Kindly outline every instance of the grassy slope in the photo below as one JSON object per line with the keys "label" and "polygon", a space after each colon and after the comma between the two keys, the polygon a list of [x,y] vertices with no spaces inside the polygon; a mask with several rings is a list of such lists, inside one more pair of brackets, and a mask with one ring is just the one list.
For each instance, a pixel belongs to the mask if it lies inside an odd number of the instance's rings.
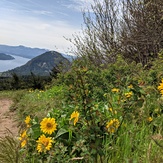
{"label": "grassy slope", "polygon": [[[144,121],[143,123],[135,123],[134,119],[127,125],[124,123],[119,131],[119,136],[114,143],[110,149],[110,139],[106,141],[104,146],[105,150],[105,155],[107,157],[105,162],[109,162],[113,163],[120,162],[126,162],[145,163],[147,162],[152,163],[163,162],[162,151],[163,147],[158,146],[156,142],[162,143],[162,129],[161,125],[163,121],[161,117],[153,117],[154,119],[150,125]],[[65,90],[63,86],[53,86],[53,87],[44,91],[35,90],[35,91],[30,90],[12,91],[6,91],[0,92],[0,98],[11,98],[15,102],[12,109],[16,110],[19,118],[19,122],[22,122],[27,115],[31,115],[33,117],[37,116],[40,119],[46,116],[49,110],[54,109],[58,110],[63,108],[64,90]],[[149,109],[154,109],[160,105],[161,100],[156,99],[156,95],[148,93],[146,97],[146,102],[143,106],[144,111],[148,111],[143,115],[148,114]],[[159,130],[153,133],[153,126],[159,125]],[[148,88],[145,87],[146,92],[152,92],[152,88],[148,87]],[[146,118],[142,117],[141,119]],[[155,138],[155,141],[152,139]]]}

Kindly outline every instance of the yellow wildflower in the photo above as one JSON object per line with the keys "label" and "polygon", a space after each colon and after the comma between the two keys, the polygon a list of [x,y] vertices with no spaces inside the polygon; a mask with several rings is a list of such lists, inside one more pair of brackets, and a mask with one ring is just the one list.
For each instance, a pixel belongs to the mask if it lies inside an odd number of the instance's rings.
{"label": "yellow wildflower", "polygon": [[22,148],[26,146],[27,142],[27,139],[23,139],[25,140],[22,140],[21,145]]}
{"label": "yellow wildflower", "polygon": [[30,116],[27,116],[25,120],[23,121],[26,123],[27,127],[30,127],[30,123],[31,119]]}
{"label": "yellow wildflower", "polygon": [[27,143],[27,131],[25,131],[27,130],[23,131],[20,135],[19,139],[21,142],[21,147],[23,148]]}
{"label": "yellow wildflower", "polygon": [[133,88],[133,85],[131,83],[128,87],[129,89]]}
{"label": "yellow wildflower", "polygon": [[71,115],[70,119],[71,121],[74,117],[74,127],[78,121],[79,116],[79,112],[78,111],[74,111]]}
{"label": "yellow wildflower", "polygon": [[40,125],[42,125],[40,127],[43,132],[49,134],[50,135],[56,130],[58,130],[56,128],[57,124],[58,123],[56,123],[54,118],[45,118],[41,121]]}
{"label": "yellow wildflower", "polygon": [[163,78],[159,86],[157,87],[163,97]]}
{"label": "yellow wildflower", "polygon": [[120,126],[120,123],[118,119],[112,119],[111,121],[107,122],[106,128],[107,128],[110,133],[114,133],[116,129]]}
{"label": "yellow wildflower", "polygon": [[117,114],[117,111],[115,109],[114,112],[112,108],[108,108],[109,111],[114,114]]}
{"label": "yellow wildflower", "polygon": [[37,151],[40,152],[45,152],[50,150],[52,146],[53,141],[51,137],[46,137],[43,133],[43,136],[42,134],[36,142],[38,143],[37,146]]}
{"label": "yellow wildflower", "polygon": [[129,93],[125,93],[125,95],[128,99],[129,98],[131,97],[133,93],[131,92],[127,92]]}
{"label": "yellow wildflower", "polygon": [[158,87],[159,90],[162,90],[163,88],[163,80],[162,78],[160,85]]}
{"label": "yellow wildflower", "polygon": [[108,108],[109,111],[112,112],[113,112],[113,109],[112,108]]}
{"label": "yellow wildflower", "polygon": [[115,92],[117,92],[118,94],[119,90],[118,88],[114,88],[110,91]]}
{"label": "yellow wildflower", "polygon": [[153,120],[153,118],[152,117],[148,117],[147,120],[148,122],[152,122]]}

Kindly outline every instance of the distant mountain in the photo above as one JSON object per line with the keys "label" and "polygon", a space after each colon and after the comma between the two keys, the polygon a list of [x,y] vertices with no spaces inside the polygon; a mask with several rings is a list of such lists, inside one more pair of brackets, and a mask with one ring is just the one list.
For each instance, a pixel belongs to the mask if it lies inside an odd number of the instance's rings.
{"label": "distant mountain", "polygon": [[2,53],[0,53],[0,60],[11,60],[15,59],[15,58],[9,55]]}
{"label": "distant mountain", "polygon": [[48,51],[34,58],[29,61],[24,65],[8,71],[2,73],[1,76],[11,76],[12,73],[16,73],[18,75],[30,75],[32,71],[35,75],[46,76],[50,75],[51,70],[55,67],[61,63],[67,65],[71,62],[70,61],[64,57],[59,53],[55,51]]}
{"label": "distant mountain", "polygon": [[[28,47],[21,45],[17,46],[1,45],[0,46],[0,53],[2,53],[14,55],[22,57],[31,59],[37,56],[49,51],[48,49],[34,48]],[[64,54],[61,55],[66,58],[70,61],[71,61],[77,57],[75,56]]]}
{"label": "distant mountain", "polygon": [[45,49],[35,48],[26,47],[21,45],[17,46],[16,46],[0,45],[0,53],[10,54],[23,57],[26,58],[32,59],[33,58],[50,50]]}
{"label": "distant mountain", "polygon": [[71,62],[77,58],[77,56],[75,56],[64,54],[62,52],[62,56],[66,58]]}

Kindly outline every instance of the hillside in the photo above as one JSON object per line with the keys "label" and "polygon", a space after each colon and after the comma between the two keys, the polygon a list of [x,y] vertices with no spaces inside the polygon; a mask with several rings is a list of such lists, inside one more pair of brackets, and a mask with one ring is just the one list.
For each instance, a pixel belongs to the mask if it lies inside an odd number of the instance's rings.
{"label": "hillside", "polygon": [[0,60],[13,60],[15,58],[11,56],[3,53],[0,53]]}
{"label": "hillside", "polygon": [[11,76],[12,73],[16,73],[18,75],[30,75],[32,71],[35,75],[45,76],[48,76],[52,69],[61,63],[66,64],[66,66],[69,62],[69,60],[65,58],[59,53],[55,51],[48,51],[50,52],[46,52],[34,58],[29,61],[24,65],[8,71],[2,73],[2,76]]}

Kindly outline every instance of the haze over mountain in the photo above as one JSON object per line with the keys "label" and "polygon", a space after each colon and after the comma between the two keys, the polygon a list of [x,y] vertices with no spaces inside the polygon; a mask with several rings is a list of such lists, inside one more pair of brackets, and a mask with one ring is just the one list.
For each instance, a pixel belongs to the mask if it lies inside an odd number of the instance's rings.
{"label": "haze over mountain", "polygon": [[[2,72],[10,70],[23,65],[29,61],[31,59],[44,53],[49,51],[48,49],[34,48],[23,46],[21,45],[17,46],[1,45],[0,43],[0,53],[2,53],[3,53],[3,55],[1,54],[0,57],[0,72]],[[75,56],[64,54],[61,55],[66,58],[70,61],[71,61],[75,58],[76,58]]]}
{"label": "haze over mountain", "polygon": [[49,76],[52,69],[57,66],[61,63],[67,66],[70,62],[69,60],[62,56],[63,55],[55,51],[48,51],[34,58],[29,61],[24,65],[13,69],[2,73],[1,76],[11,76],[11,74],[16,73],[18,75],[31,75],[31,72],[35,74],[36,75],[45,76]]}
{"label": "haze over mountain", "polygon": [[20,56],[22,57],[31,59],[35,57],[48,51],[50,50],[37,48],[26,47],[21,45],[17,46],[1,45],[0,46],[0,53],[10,54],[13,55]]}

